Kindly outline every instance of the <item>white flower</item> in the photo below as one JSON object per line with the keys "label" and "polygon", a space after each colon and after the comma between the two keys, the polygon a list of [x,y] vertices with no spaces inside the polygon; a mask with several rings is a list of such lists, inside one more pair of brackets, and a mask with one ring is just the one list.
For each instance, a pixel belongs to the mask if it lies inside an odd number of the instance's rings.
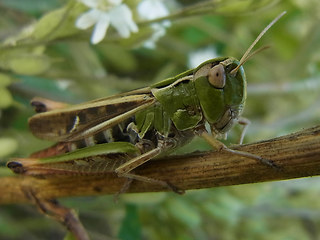
{"label": "white flower", "polygon": [[151,26],[151,27],[153,30],[154,31],[150,38],[144,41],[143,46],[147,48],[154,49],[156,45],[155,44],[159,39],[165,35],[166,31],[166,29],[162,24],[158,23],[153,23]]}
{"label": "white flower", "polygon": [[[169,12],[167,8],[161,0],[142,0],[144,1],[140,2],[137,8],[139,14],[142,19],[147,20],[151,20],[169,15]],[[164,36],[166,32],[166,28],[171,26],[171,22],[168,20],[166,20],[161,23],[152,23],[151,26],[154,31],[154,32],[150,38],[144,42],[144,46],[150,48],[155,48],[155,42],[163,36]]]}
{"label": "white flower", "polygon": [[122,0],[80,0],[82,3],[91,8],[90,10],[84,13],[78,17],[75,24],[77,28],[82,29],[87,29],[94,25],[94,29],[91,38],[91,43],[95,44],[99,43],[105,36],[109,25],[113,26],[117,30],[121,37],[125,38],[129,37],[131,32],[137,32],[138,28],[132,17],[132,12],[126,4],[122,4]]}
{"label": "white flower", "polygon": [[215,48],[211,47],[208,47],[189,53],[188,60],[188,67],[190,68],[194,68],[198,66],[200,64],[210,59],[212,59],[218,57],[217,53]]}
{"label": "white flower", "polygon": [[147,20],[151,20],[169,15],[169,11],[168,10],[161,0],[144,0],[140,2],[137,8],[139,14],[142,18]]}

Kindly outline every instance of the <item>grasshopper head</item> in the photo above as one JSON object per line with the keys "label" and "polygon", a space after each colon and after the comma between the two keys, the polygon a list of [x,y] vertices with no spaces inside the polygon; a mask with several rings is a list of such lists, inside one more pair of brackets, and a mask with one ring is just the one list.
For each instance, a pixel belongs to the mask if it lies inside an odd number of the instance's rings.
{"label": "grasshopper head", "polygon": [[263,47],[251,53],[251,51],[256,44],[272,25],[280,19],[286,12],[283,12],[275,18],[270,24],[265,27],[245,52],[239,61],[233,58],[216,58],[203,63],[194,71],[194,83],[205,120],[210,124],[211,129],[219,133],[223,133],[229,130],[234,121],[241,113],[246,97],[246,77],[242,65],[254,55],[267,47]]}
{"label": "grasshopper head", "polygon": [[[246,97],[246,79],[243,67],[239,66],[240,62],[233,58],[217,58],[208,61],[200,65],[194,72],[194,83],[204,117],[209,124],[219,131],[224,132],[226,127],[230,121],[237,117],[241,113]],[[238,68],[237,73],[232,71],[237,68]]]}

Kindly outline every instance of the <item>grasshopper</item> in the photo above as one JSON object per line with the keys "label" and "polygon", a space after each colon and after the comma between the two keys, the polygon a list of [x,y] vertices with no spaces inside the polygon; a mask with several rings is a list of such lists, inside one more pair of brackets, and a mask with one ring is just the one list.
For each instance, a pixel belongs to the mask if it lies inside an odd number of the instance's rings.
{"label": "grasshopper", "polygon": [[[38,98],[33,100],[32,104],[39,113],[29,119],[29,125],[32,132],[37,138],[58,142],[56,145],[31,155],[30,158],[13,159],[6,165],[15,172],[27,175],[44,176],[62,174],[95,174],[109,172],[114,172],[120,177],[161,184],[177,192],[182,192],[167,182],[141,176],[134,174],[134,169],[152,159],[169,153],[175,149],[187,143],[195,136],[200,136],[204,138],[215,148],[220,151],[228,151],[241,156],[252,158],[274,167],[275,165],[270,161],[249,153],[230,149],[217,139],[227,133],[235,123],[246,124],[240,116],[246,100],[246,80],[243,64],[261,48],[252,53],[252,49],[269,28],[283,16],[284,12],[270,23],[259,35],[244,54],[240,61],[231,57],[223,57],[211,59],[188,71],[145,88],[140,89],[72,106],[66,104]],[[211,133],[207,132],[206,124],[210,125]],[[241,142],[244,135],[244,130],[241,136]]]}

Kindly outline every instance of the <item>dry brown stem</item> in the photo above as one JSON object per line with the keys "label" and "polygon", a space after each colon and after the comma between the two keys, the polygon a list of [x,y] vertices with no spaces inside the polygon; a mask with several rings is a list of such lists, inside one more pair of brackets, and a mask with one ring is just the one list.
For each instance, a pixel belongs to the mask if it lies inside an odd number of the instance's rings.
{"label": "dry brown stem", "polygon": [[[254,160],[229,153],[221,152],[208,152],[178,156],[167,157],[163,159],[151,161],[138,168],[134,173],[148,177],[168,181],[175,186],[183,190],[208,188],[249,183],[289,179],[303,177],[314,176],[320,174],[320,125],[312,128],[278,138],[250,144],[233,147],[235,149],[252,153],[273,161],[280,169],[274,169]],[[39,179],[40,178],[18,176],[2,178],[0,182],[0,204],[24,203],[28,203],[32,202],[27,193],[31,191],[40,199],[52,199],[64,197],[112,194],[118,192],[125,182],[125,179],[119,178],[114,174],[106,174],[102,176],[79,176]],[[143,182],[134,181],[127,192],[145,192],[168,191],[159,185],[150,184]]]}

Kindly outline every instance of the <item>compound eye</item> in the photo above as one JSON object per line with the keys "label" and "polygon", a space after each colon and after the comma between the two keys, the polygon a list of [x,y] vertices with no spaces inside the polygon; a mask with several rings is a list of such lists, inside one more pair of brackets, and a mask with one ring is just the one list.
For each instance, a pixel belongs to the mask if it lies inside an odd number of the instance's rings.
{"label": "compound eye", "polygon": [[210,83],[213,87],[218,88],[220,89],[224,87],[226,82],[226,77],[224,67],[222,64],[217,64],[219,65],[216,65],[209,70],[208,79]]}

